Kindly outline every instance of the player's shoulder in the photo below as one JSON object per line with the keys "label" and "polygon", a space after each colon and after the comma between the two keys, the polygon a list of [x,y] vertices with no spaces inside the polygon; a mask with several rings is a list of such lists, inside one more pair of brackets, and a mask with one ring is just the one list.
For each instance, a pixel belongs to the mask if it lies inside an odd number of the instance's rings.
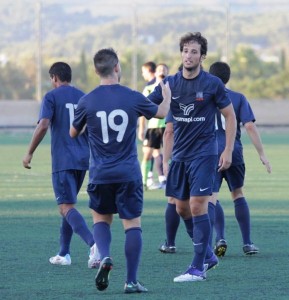
{"label": "player's shoulder", "polygon": [[74,86],[70,86],[71,90],[75,92],[77,94],[82,96],[86,94],[79,88]]}
{"label": "player's shoulder", "polygon": [[206,78],[204,79],[211,83],[215,83],[213,84],[218,83],[224,85],[221,79],[218,77],[206,71],[202,70],[202,72],[201,70],[203,78]]}
{"label": "player's shoulder", "polygon": [[248,102],[245,96],[243,96],[245,95],[241,93],[230,89],[227,89],[229,97],[233,100],[241,102]]}
{"label": "player's shoulder", "polygon": [[47,95],[62,95],[71,94],[84,95],[84,92],[78,88],[74,86],[70,85],[63,85],[61,86],[60,86],[47,92]]}
{"label": "player's shoulder", "polygon": [[90,98],[94,98],[101,93],[102,87],[103,86],[99,85],[95,87],[95,88],[88,92],[83,95],[81,99],[82,102],[88,101]]}
{"label": "player's shoulder", "polygon": [[57,93],[56,93],[55,89],[54,89],[47,91],[44,95],[42,101],[42,103],[48,103],[46,102],[53,103],[57,97]]}
{"label": "player's shoulder", "polygon": [[182,73],[183,72],[179,71],[174,74],[169,75],[164,78],[164,83],[169,82],[170,86],[173,86],[174,83],[178,82],[183,79]]}
{"label": "player's shoulder", "polygon": [[144,94],[134,89],[132,89],[128,87],[123,85],[119,85],[119,93],[124,95],[125,96],[129,98],[135,99],[136,98],[141,98],[141,99],[145,98]]}

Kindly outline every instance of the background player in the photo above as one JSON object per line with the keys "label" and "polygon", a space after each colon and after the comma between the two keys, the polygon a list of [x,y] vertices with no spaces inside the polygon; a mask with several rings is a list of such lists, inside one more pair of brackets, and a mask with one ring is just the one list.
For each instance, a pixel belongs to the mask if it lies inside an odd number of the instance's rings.
{"label": "background player", "polygon": [[[152,118],[147,122],[144,117],[140,117],[139,121],[138,136],[143,142],[143,157],[141,165],[142,174],[144,187],[150,189],[165,188],[166,180],[163,172],[162,161],[162,153],[161,149],[162,145],[163,135],[165,128],[165,119]],[[148,96],[154,89],[169,73],[169,69],[167,65],[163,63],[157,65],[155,74],[156,80],[154,84],[148,85],[144,88],[143,95]],[[152,179],[149,183],[148,179],[150,178],[149,173],[152,169],[152,156],[154,159],[154,164],[156,168],[158,175],[159,184],[154,184]]]}
{"label": "background player", "polygon": [[137,274],[142,248],[141,216],[143,205],[143,188],[140,168],[137,156],[136,139],[136,129],[139,116],[164,118],[169,110],[171,95],[168,84],[161,83],[164,101],[158,106],[152,103],[143,95],[119,84],[121,73],[121,69],[118,57],[113,49],[101,49],[94,55],[94,63],[96,72],[100,77],[100,85],[81,99],[77,108],[74,121],[70,131],[71,137],[76,137],[83,129],[87,123],[91,150],[90,169],[90,177],[88,189],[94,224],[94,236],[102,260],[95,279],[97,290],[105,290],[109,283],[109,275],[113,264],[110,253],[111,233],[110,227],[113,219],[113,214],[118,213],[122,220],[125,233],[125,252],[127,272],[126,281],[124,289],[125,293],[147,292],[146,288],[140,284],[137,278]]}
{"label": "background player", "polygon": [[57,255],[49,259],[51,264],[66,265],[71,265],[70,248],[70,244],[73,232],[77,233],[85,242],[90,248],[88,267],[93,268],[98,267],[99,263],[98,251],[91,233],[84,219],[75,207],[77,200],[77,195],[82,185],[89,162],[89,149],[87,135],[86,133],[74,140],[69,135],[69,129],[73,119],[74,114],[74,110],[79,100],[85,93],[70,85],[72,74],[70,66],[66,63],[62,62],[56,62],[50,67],[49,74],[51,79],[51,83],[54,89],[46,94],[43,99],[41,106],[38,124],[35,130],[27,152],[23,159],[23,166],[28,169],[31,168],[30,164],[33,157],[33,154],[46,134],[50,125],[51,131],[52,180],[55,196],[62,218],[62,222],[60,230],[60,249]]}
{"label": "background player", "polygon": [[[225,225],[223,209],[217,200],[220,187],[224,178],[226,180],[234,203],[235,211],[235,215],[241,231],[243,242],[243,251],[245,255],[257,254],[260,250],[252,243],[250,235],[250,216],[249,207],[243,192],[243,188],[245,175],[245,165],[243,155],[243,147],[241,141],[241,132],[240,123],[244,125],[245,129],[257,151],[261,161],[265,166],[268,173],[271,173],[271,166],[265,154],[260,136],[257,128],[255,124],[255,118],[249,103],[243,94],[227,89],[234,108],[237,122],[237,131],[232,159],[232,163],[230,168],[221,172],[217,172],[215,182],[213,196],[210,205],[216,205],[215,214],[216,244],[214,250],[218,256],[224,256],[227,248],[227,243],[225,239],[224,230]],[[224,62],[215,62],[209,69],[210,73],[220,78],[224,84],[228,83],[231,74],[229,65]],[[219,155],[223,151],[225,144],[225,134],[226,124],[219,112],[217,115],[217,133],[219,149]]]}
{"label": "background player", "polygon": [[[142,76],[146,82],[147,82],[143,92],[146,97],[151,91],[152,93],[152,86],[155,84],[156,80],[155,71],[156,73],[156,63],[152,61],[148,61],[142,65]],[[147,173],[147,178],[144,178],[144,171],[142,171],[143,177],[143,182],[146,190],[147,186],[152,186],[154,183],[153,173],[154,157],[152,156],[148,172]],[[138,137],[140,141],[144,141],[145,135],[145,122],[144,118],[140,118],[139,120],[139,124]]]}
{"label": "background player", "polygon": [[156,80],[155,75],[156,69],[156,65],[153,61],[149,61],[143,64],[141,69],[142,71],[142,75],[145,81],[147,82],[146,85],[150,85],[154,84]]}
{"label": "background player", "polygon": [[[180,221],[180,217],[176,210],[176,199],[173,197],[168,197],[168,201],[165,212],[165,224],[166,238],[165,242],[158,249],[163,253],[176,253],[176,247],[175,242],[176,236]],[[171,160],[173,146],[174,134],[173,124],[173,120],[166,120],[166,125],[163,138],[164,142],[163,153],[163,168],[164,174],[168,174],[170,160]],[[192,219],[190,218],[183,221],[186,223],[192,223]],[[190,236],[193,233],[188,232]],[[188,224],[187,228],[191,226]]]}

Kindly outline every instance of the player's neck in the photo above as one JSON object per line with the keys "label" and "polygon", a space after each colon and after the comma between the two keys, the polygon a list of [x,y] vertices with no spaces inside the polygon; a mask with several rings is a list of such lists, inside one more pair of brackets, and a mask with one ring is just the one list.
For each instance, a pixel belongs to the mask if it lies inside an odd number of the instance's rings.
{"label": "player's neck", "polygon": [[198,67],[192,70],[190,70],[183,68],[182,73],[183,77],[186,79],[192,79],[198,76],[201,70],[200,64]]}
{"label": "player's neck", "polygon": [[67,86],[71,84],[70,83],[65,81],[66,82],[57,81],[54,85],[55,89],[56,88],[63,86]]}
{"label": "player's neck", "polygon": [[155,79],[155,75],[151,75],[150,77],[149,75],[148,82],[149,82]]}
{"label": "player's neck", "polygon": [[100,85],[112,85],[119,84],[119,79],[117,75],[117,74],[112,75],[114,76],[101,77],[100,80]]}
{"label": "player's neck", "polygon": [[105,78],[107,79],[101,79],[100,81],[100,85],[112,85],[119,84],[118,80],[112,80]]}

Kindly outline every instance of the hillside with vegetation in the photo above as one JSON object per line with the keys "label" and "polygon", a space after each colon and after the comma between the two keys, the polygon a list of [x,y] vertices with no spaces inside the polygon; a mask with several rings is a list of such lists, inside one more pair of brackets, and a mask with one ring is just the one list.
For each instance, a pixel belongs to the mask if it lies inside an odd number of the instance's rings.
{"label": "hillside with vegetation", "polygon": [[42,92],[50,89],[47,71],[50,64],[56,60],[65,60],[72,65],[74,72],[74,83],[88,92],[97,84],[92,62],[93,55],[100,47],[114,47],[118,52],[122,63],[123,75],[122,83],[141,90],[144,83],[140,71],[142,63],[148,60],[167,63],[172,73],[176,71],[180,63],[178,44],[180,35],[188,31],[200,31],[207,37],[209,46],[208,56],[204,64],[206,70],[214,60],[228,60],[232,68],[231,88],[241,91],[250,98],[275,100],[288,98],[289,87],[287,83],[288,74],[289,34],[289,5],[276,6],[269,11],[257,5],[245,6],[246,10],[218,5],[206,6],[187,5],[187,0],[178,5],[124,5],[118,13],[116,6],[98,5],[98,13],[90,8],[93,3],[101,1],[87,1],[87,9],[77,9],[76,5],[58,2],[38,6],[37,2],[23,1],[8,2],[4,1],[0,13],[0,62],[1,66],[0,81],[0,99],[34,99],[36,95],[36,82],[38,61],[36,56],[41,52]]}

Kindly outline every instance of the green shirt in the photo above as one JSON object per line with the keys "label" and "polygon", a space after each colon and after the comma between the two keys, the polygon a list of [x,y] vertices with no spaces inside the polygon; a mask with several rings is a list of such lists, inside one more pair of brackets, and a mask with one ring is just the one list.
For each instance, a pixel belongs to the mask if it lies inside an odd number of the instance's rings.
{"label": "green shirt", "polygon": [[[165,119],[151,118],[148,122],[147,127],[148,129],[157,128],[164,128],[165,126]],[[153,83],[155,84],[148,85],[144,88],[143,93],[143,95],[147,97],[148,95],[154,91],[154,88],[159,84],[157,83]]]}

